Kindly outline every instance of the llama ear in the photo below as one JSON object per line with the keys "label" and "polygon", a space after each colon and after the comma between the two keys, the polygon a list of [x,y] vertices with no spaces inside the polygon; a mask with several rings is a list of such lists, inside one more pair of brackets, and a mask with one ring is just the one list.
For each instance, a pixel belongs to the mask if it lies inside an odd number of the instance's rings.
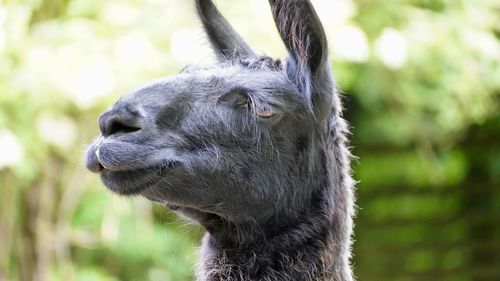
{"label": "llama ear", "polygon": [[328,50],[326,36],[320,21],[312,5],[309,0],[269,0],[276,25],[281,37],[289,52],[289,57],[286,64],[286,71],[289,78],[295,83],[307,102],[310,110],[314,112],[318,120],[324,120],[330,113],[333,100],[332,94],[334,90],[328,62]]}
{"label": "llama ear", "polygon": [[327,40],[321,23],[312,5],[309,0],[269,0],[275,22],[282,39],[284,42],[296,67],[301,70],[308,70],[313,74],[327,62]]}
{"label": "llama ear", "polygon": [[225,60],[237,57],[251,57],[255,56],[251,49],[235,31],[217,9],[211,0],[196,0],[196,3],[199,16],[202,22],[206,33],[217,56],[221,60]]}

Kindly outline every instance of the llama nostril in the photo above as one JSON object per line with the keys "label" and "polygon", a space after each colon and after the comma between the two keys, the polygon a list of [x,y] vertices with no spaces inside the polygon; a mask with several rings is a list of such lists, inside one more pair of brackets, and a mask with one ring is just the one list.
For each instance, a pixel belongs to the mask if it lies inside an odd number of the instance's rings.
{"label": "llama nostril", "polygon": [[128,120],[121,116],[115,115],[110,116],[105,114],[100,118],[99,123],[100,128],[103,136],[107,136],[115,134],[126,134],[135,132],[141,129],[133,120]]}
{"label": "llama nostril", "polygon": [[118,103],[110,110],[102,114],[99,119],[99,126],[103,136],[106,137],[115,134],[126,134],[135,132],[141,129],[140,125],[142,117],[138,110],[137,111],[133,105],[121,102],[123,103]]}
{"label": "llama nostril", "polygon": [[126,124],[123,121],[119,120],[112,120],[112,122],[109,129],[109,133],[110,135],[114,134],[123,133],[132,133],[137,131],[141,129],[140,128]]}
{"label": "llama nostril", "polygon": [[125,121],[114,118],[113,118],[109,120],[105,126],[103,133],[103,135],[110,136],[108,135],[121,134],[119,133],[125,134],[132,133],[137,131],[141,128],[125,123]]}

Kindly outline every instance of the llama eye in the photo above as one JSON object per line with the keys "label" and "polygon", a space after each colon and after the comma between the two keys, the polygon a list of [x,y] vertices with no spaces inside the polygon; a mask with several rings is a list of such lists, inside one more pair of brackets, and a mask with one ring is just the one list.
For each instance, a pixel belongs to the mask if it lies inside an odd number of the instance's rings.
{"label": "llama eye", "polygon": [[271,118],[276,115],[273,112],[269,111],[261,111],[263,112],[259,112],[258,115],[261,118],[266,119]]}
{"label": "llama eye", "polygon": [[250,112],[254,112],[259,118],[266,119],[271,118],[276,114],[269,110],[261,110],[261,111],[255,108],[255,105],[251,99],[249,99],[247,103],[241,106],[244,108],[250,111]]}

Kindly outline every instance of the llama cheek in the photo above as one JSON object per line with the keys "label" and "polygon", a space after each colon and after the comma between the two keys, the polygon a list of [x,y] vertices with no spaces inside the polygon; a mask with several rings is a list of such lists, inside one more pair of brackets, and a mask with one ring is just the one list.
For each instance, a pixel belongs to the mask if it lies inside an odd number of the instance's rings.
{"label": "llama cheek", "polygon": [[185,113],[179,108],[182,108],[182,105],[171,105],[165,108],[164,108],[159,112],[155,122],[158,127],[162,130],[172,130],[176,128],[179,124],[183,118]]}

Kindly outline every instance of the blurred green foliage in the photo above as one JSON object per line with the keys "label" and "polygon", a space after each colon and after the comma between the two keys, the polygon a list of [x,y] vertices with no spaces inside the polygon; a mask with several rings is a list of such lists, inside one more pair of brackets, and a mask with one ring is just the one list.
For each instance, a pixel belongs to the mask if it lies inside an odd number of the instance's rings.
{"label": "blurred green foliage", "polygon": [[[354,266],[358,280],[498,280],[500,273],[500,106],[500,3],[495,0],[356,0],[315,0],[315,4],[324,23],[331,44],[333,67],[340,87],[345,94],[346,118],[352,123],[354,152],[359,158],[354,164],[355,176],[358,181],[359,212],[357,220]],[[140,198],[122,199],[106,191],[97,177],[84,170],[82,157],[85,147],[98,132],[96,117],[120,96],[148,80],[175,73],[188,63],[210,63],[210,53],[195,15],[192,1],[170,0],[5,0],[0,6],[0,280],[192,280],[201,230]],[[260,51],[275,56],[284,56],[285,52],[274,29],[267,1],[217,1],[221,9],[238,30]]]}

